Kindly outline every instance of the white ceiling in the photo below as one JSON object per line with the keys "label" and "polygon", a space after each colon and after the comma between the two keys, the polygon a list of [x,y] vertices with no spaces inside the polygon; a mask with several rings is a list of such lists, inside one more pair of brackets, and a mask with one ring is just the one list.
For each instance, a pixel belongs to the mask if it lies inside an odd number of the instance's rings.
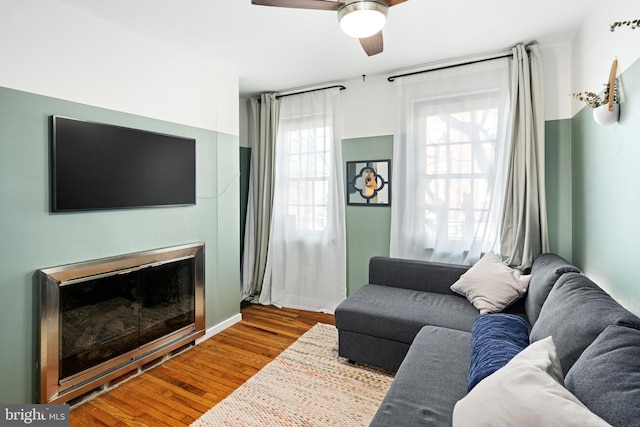
{"label": "white ceiling", "polygon": [[286,90],[357,78],[362,75],[374,75],[392,72],[434,62],[505,49],[519,42],[539,41],[541,45],[569,42],[580,25],[599,0],[410,0],[391,8],[384,31],[384,53],[367,58],[358,41],[342,34],[334,11],[289,9],[251,5],[251,0],[61,0],[70,5],[176,50],[239,75],[241,97],[263,92]]}

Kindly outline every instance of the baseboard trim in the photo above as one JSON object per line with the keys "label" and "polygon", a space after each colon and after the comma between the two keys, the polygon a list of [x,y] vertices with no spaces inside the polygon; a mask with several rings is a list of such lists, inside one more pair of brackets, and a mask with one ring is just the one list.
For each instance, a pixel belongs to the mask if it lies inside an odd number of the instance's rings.
{"label": "baseboard trim", "polygon": [[197,345],[206,340],[216,335],[226,329],[241,321],[242,319],[242,314],[238,313],[230,318],[221,322],[218,324],[211,327],[207,329],[205,335],[195,340]]}

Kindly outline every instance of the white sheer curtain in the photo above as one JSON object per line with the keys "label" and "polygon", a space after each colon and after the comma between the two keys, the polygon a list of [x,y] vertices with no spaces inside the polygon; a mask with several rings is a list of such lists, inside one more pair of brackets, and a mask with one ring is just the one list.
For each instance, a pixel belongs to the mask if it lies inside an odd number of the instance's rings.
{"label": "white sheer curtain", "polygon": [[300,309],[332,313],[337,305],[346,297],[346,242],[340,128],[340,94],[337,88],[284,97],[280,99],[280,114],[276,147],[274,204],[267,267],[260,297],[261,303]]}
{"label": "white sheer curtain", "polygon": [[395,257],[430,260],[439,262],[472,264],[485,252],[492,250],[499,254],[499,234],[509,150],[509,61],[505,58],[396,78],[398,120],[394,143],[394,200],[392,207],[390,255]]}

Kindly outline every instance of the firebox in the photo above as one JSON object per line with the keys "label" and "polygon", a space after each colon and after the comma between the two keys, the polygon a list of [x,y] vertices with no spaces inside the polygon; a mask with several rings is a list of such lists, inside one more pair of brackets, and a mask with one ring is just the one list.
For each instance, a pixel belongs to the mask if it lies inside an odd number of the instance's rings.
{"label": "firebox", "polygon": [[40,324],[39,403],[61,403],[66,402],[163,356],[194,341],[205,334],[204,301],[204,243],[190,244],[135,253],[39,270]]}

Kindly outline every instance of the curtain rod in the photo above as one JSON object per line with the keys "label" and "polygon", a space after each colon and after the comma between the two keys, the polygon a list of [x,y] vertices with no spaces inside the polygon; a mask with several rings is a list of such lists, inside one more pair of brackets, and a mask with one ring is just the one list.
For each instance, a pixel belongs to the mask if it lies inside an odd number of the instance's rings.
{"label": "curtain rod", "polygon": [[335,88],[339,88],[341,90],[345,90],[346,88],[345,86],[341,85],[334,85],[332,86],[324,87],[295,92],[276,95],[277,100],[278,99],[284,97],[312,92],[317,91]]}
{"label": "curtain rod", "polygon": [[397,78],[403,77],[420,74],[432,71],[447,69],[455,67],[473,64],[501,58],[512,57],[512,53],[495,56],[481,59],[465,62],[448,65],[437,67],[427,69],[408,73],[390,76],[387,80],[390,82],[392,82]]}

